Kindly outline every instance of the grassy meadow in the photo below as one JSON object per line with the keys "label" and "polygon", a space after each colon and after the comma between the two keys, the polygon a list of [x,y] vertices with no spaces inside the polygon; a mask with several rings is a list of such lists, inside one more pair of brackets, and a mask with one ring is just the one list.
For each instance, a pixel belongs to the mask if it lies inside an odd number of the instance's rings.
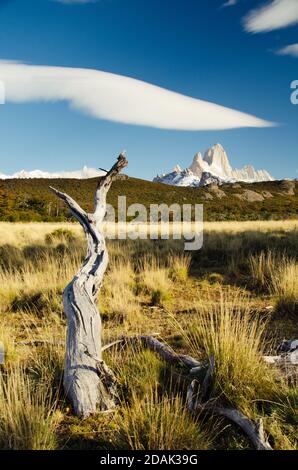
{"label": "grassy meadow", "polygon": [[[264,362],[261,355],[274,354],[282,339],[298,339],[298,220],[280,221],[234,222],[210,222],[205,224],[203,249],[185,253],[182,240],[107,240],[110,262],[98,300],[103,322],[103,342],[107,344],[123,335],[157,334],[177,352],[188,354],[199,360],[207,360],[212,354],[215,365],[211,394],[212,399],[223,405],[235,407],[253,419],[263,417],[265,431],[274,449],[297,449],[298,399],[297,375],[290,371],[282,371]],[[99,413],[85,420],[73,416],[71,408],[63,392],[62,381],[66,324],[62,306],[62,293],[85,257],[85,240],[80,227],[72,223],[4,223],[0,225],[0,340],[4,344],[5,360],[0,366],[0,449],[133,449],[150,450],[251,449],[250,442],[237,426],[215,416],[200,415],[192,416],[186,408],[186,387],[173,369],[152,352],[140,346],[110,348],[104,354],[104,358],[114,371],[118,380],[119,406],[113,413]]]}

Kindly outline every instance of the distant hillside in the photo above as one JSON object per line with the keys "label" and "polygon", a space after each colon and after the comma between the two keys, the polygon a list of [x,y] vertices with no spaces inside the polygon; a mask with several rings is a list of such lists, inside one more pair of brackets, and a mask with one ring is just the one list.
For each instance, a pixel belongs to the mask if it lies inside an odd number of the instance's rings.
{"label": "distant hillside", "polygon": [[[118,195],[125,195],[127,199],[127,204],[142,203],[148,208],[151,203],[182,204],[204,203],[204,220],[259,220],[297,218],[298,214],[297,181],[273,181],[253,183],[244,183],[224,184],[220,186],[214,185],[198,188],[169,186],[161,183],[156,183],[129,177],[125,177],[118,180],[113,184],[107,200],[116,208]],[[61,201],[56,198],[49,189],[50,185],[70,194],[88,211],[92,211],[93,197],[98,178],[81,180],[75,179],[12,179],[0,181],[0,221],[63,221],[69,219],[70,215]]]}

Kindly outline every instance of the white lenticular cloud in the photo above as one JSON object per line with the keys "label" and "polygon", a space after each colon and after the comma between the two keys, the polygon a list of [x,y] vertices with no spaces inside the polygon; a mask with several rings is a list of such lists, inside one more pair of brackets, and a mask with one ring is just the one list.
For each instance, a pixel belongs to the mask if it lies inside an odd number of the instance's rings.
{"label": "white lenticular cloud", "polygon": [[298,58],[298,43],[290,45],[289,45],[282,48],[276,51],[277,54],[280,55],[289,55]]}
{"label": "white lenticular cloud", "polygon": [[298,0],[274,0],[262,7],[251,11],[244,19],[244,26],[246,31],[252,33],[267,32],[294,25],[294,24],[298,23]]}
{"label": "white lenticular cloud", "polygon": [[253,116],[209,102],[189,97],[142,81],[119,75],[96,70],[45,66],[37,66],[10,62],[0,61],[0,78],[5,84],[7,102],[21,103],[42,101],[47,102],[68,101],[71,107],[79,110],[94,118],[129,124],[146,126],[163,129],[188,130],[213,130],[249,127],[270,127],[275,124]]}

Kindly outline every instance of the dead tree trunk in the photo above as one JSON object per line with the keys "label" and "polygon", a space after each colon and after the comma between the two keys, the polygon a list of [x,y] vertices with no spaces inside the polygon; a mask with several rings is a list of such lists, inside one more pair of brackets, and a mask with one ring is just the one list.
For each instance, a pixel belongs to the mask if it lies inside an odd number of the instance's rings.
{"label": "dead tree trunk", "polygon": [[94,213],[88,215],[70,196],[51,187],[52,191],[67,204],[71,212],[83,227],[87,240],[87,254],[82,266],[63,292],[63,303],[68,325],[67,330],[66,352],[63,384],[65,391],[71,402],[76,415],[85,417],[95,412],[98,406],[101,410],[107,410],[115,406],[115,387],[112,373],[102,359],[101,331],[102,327],[100,314],[96,305],[96,300],[108,262],[108,255],[104,237],[97,225],[102,222],[106,212],[106,196],[113,180],[116,176],[127,164],[125,157],[121,154],[111,170],[99,181],[95,195],[95,204]]}

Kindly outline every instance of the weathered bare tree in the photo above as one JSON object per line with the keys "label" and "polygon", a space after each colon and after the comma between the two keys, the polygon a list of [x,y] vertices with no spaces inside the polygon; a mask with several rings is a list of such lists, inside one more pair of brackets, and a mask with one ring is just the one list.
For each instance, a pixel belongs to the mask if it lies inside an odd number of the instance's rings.
{"label": "weathered bare tree", "polygon": [[102,359],[101,329],[102,330],[100,313],[96,305],[96,300],[108,262],[108,256],[104,236],[98,225],[103,221],[106,211],[106,197],[112,182],[118,174],[128,163],[124,155],[120,154],[117,161],[107,174],[99,180],[95,195],[94,206],[94,212],[90,214],[85,212],[74,199],[52,187],[51,190],[66,203],[74,217],[79,221],[83,228],[87,239],[87,254],[82,266],[64,291],[63,296],[64,309],[67,319],[67,337],[64,376],[64,389],[72,404],[75,414],[82,417],[86,417],[98,409],[105,410],[113,408],[116,402],[116,394],[114,377],[112,372]]}
{"label": "weathered bare tree", "polygon": [[[66,203],[74,217],[80,222],[85,232],[87,240],[87,255],[82,266],[64,291],[63,296],[64,309],[68,322],[64,377],[64,388],[73,406],[75,414],[82,417],[87,417],[98,409],[107,410],[114,408],[117,402],[117,398],[114,375],[102,359],[103,350],[121,344],[130,344],[141,341],[144,346],[154,351],[172,366],[176,364],[181,364],[190,370],[186,377],[187,381],[191,380],[187,393],[187,403],[190,413],[203,412],[222,416],[237,424],[247,434],[257,450],[272,450],[264,433],[262,420],[255,422],[249,419],[236,409],[224,407],[208,399],[210,386],[214,370],[214,358],[211,359],[203,380],[200,384],[197,378],[206,366],[190,356],[177,354],[168,346],[152,336],[123,337],[103,347],[101,341],[101,317],[95,302],[108,264],[108,256],[104,236],[98,225],[103,221],[106,211],[106,197],[113,180],[123,168],[127,166],[127,160],[121,153],[117,161],[108,173],[99,180],[95,195],[95,208],[92,214],[86,213],[70,196],[51,187],[52,191],[62,200]],[[273,362],[266,358],[266,362]]]}

